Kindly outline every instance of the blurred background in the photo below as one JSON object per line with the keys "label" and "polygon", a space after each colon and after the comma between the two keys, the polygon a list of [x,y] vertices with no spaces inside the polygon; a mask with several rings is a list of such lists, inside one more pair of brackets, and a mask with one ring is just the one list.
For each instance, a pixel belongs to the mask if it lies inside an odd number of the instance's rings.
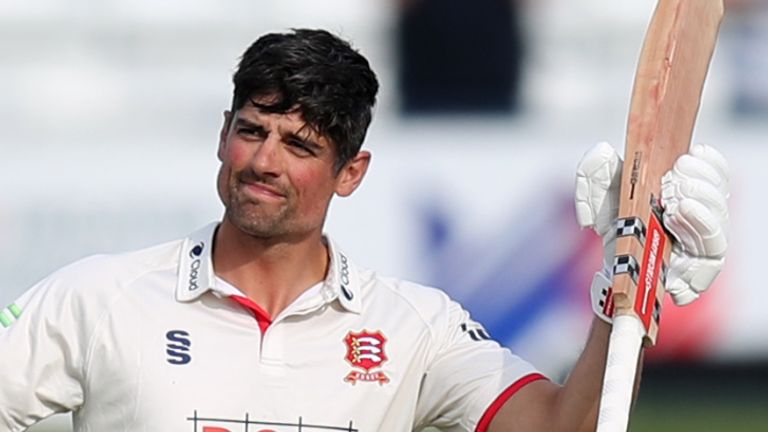
{"label": "blurred background", "polygon": [[[599,239],[576,226],[572,206],[573,175],[581,154],[602,139],[622,148],[632,80],[642,41],[655,1],[481,0],[285,0],[279,1],[7,0],[0,3],[0,240],[0,305],[9,304],[28,287],[57,268],[87,255],[135,249],[180,237],[222,215],[215,189],[217,131],[230,101],[230,78],[240,54],[259,34],[296,27],[323,27],[343,36],[368,57],[383,86],[366,146],[375,155],[368,177],[358,193],[333,203],[326,230],[362,265],[444,289],[463,303],[493,336],[558,380],[562,380],[580,351],[591,319],[587,288],[602,258]],[[731,0],[707,84],[694,141],[712,143],[726,155],[732,167],[731,246],[727,268],[704,299],[687,308],[665,307],[659,347],[650,350],[632,431],[768,431],[768,313],[768,293],[758,270],[763,267],[768,233],[764,227],[768,120],[768,0]],[[58,416],[36,427],[36,431],[70,431],[69,416]]]}

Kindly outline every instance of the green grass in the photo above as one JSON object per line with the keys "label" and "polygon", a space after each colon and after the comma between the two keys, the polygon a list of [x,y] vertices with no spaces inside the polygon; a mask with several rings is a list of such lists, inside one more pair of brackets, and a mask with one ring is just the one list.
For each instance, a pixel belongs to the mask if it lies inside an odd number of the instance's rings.
{"label": "green grass", "polygon": [[752,396],[736,399],[705,399],[701,397],[692,397],[674,400],[668,397],[653,399],[641,397],[633,415],[630,430],[632,432],[706,432],[710,431],[723,432],[753,432],[768,431],[768,396],[756,397]]}

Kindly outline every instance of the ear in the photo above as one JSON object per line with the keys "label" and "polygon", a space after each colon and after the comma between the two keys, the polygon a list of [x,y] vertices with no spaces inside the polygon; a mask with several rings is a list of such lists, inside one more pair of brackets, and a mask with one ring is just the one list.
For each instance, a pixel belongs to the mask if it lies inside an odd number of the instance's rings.
{"label": "ear", "polygon": [[360,151],[357,155],[350,160],[341,170],[338,175],[335,193],[342,197],[350,196],[358,187],[361,183],[367,171],[371,158],[371,153],[367,151]]}
{"label": "ear", "polygon": [[219,142],[217,154],[219,160],[223,161],[227,143],[227,138],[229,134],[230,127],[232,123],[233,115],[231,111],[227,110],[223,112],[224,116],[224,120],[220,131],[219,138]]}

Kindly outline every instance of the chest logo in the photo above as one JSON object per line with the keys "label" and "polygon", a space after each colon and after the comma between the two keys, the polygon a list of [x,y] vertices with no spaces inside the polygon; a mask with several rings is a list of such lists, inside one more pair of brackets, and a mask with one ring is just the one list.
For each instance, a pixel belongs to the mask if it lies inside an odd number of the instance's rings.
{"label": "chest logo", "polygon": [[190,353],[191,341],[189,333],[181,330],[171,330],[166,333],[167,344],[166,346],[167,362],[173,365],[184,365],[190,363],[192,358]]}
{"label": "chest logo", "polygon": [[350,331],[344,339],[347,350],[345,359],[351,364],[354,369],[348,373],[344,380],[354,385],[359,381],[368,382],[378,382],[381,386],[387,383],[391,380],[383,371],[374,369],[379,369],[388,358],[385,352],[385,347],[387,340],[383,334],[379,331],[371,332],[364,330],[358,333]]}

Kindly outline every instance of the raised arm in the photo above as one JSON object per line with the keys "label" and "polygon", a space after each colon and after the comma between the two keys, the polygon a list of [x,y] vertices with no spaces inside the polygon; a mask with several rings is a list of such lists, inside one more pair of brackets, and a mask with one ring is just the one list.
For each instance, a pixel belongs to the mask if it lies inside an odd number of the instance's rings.
{"label": "raised arm", "polygon": [[[544,380],[530,383],[506,402],[491,422],[488,431],[594,431],[605,366],[611,316],[609,290],[615,244],[617,209],[618,203],[616,184],[622,163],[616,151],[608,144],[599,144],[586,154],[578,169],[576,197],[577,217],[581,226],[593,228],[604,239],[604,269],[596,274],[591,288],[593,305],[596,314],[585,348],[563,386]],[[689,153],[680,157],[671,171],[665,175],[662,183],[663,223],[675,239],[666,286],[676,304],[685,305],[697,299],[701,293],[709,287],[722,268],[727,244],[725,233],[728,219],[726,200],[728,196],[728,168],[724,157],[710,146],[694,145]]]}

